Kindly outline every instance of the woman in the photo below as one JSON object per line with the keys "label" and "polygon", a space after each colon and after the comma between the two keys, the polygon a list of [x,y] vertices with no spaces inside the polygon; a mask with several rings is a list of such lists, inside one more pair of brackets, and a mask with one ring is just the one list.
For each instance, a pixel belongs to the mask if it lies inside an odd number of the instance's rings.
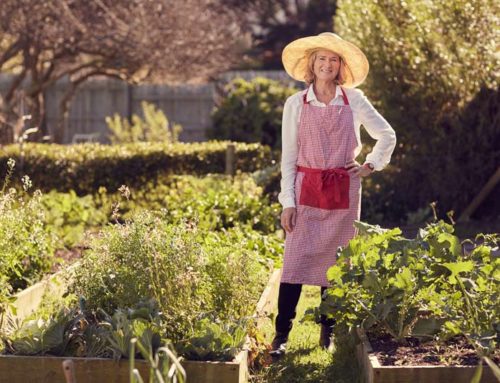
{"label": "woman", "polygon": [[[328,284],[325,272],[335,263],[337,248],[346,245],[356,234],[353,224],[360,216],[361,177],[369,176],[373,171],[380,171],[388,164],[396,143],[395,132],[387,122],[373,107],[360,90],[353,89],[365,80],[369,69],[368,61],[362,51],[353,44],[342,39],[336,34],[329,32],[296,40],[285,47],[282,58],[285,69],[293,79],[307,83],[307,89],[287,98],[283,114],[282,135],[281,190],[279,200],[283,208],[281,223],[286,232],[284,263],[279,293],[275,337],[272,343],[271,355],[278,357],[285,352],[288,337],[303,284],[321,286],[322,295]],[[361,150],[360,131],[361,124],[377,142],[362,166],[355,159]],[[320,345],[329,348],[332,331],[332,323],[322,315]]]}

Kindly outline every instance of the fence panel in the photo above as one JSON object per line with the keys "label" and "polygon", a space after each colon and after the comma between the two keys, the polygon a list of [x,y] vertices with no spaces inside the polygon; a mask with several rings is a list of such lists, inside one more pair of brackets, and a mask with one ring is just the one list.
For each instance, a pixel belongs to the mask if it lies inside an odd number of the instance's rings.
{"label": "fence panel", "polygon": [[[260,76],[269,78],[291,84],[293,83],[284,71],[231,71],[220,75],[216,81],[197,85],[170,86],[166,85],[131,85],[117,79],[105,78],[96,78],[88,81],[79,87],[71,104],[68,120],[66,122],[62,138],[62,143],[70,143],[88,137],[92,137],[102,143],[108,142],[109,130],[105,122],[105,117],[111,116],[116,113],[124,117],[129,117],[133,114],[141,115],[141,101],[147,101],[153,103],[165,112],[170,122],[180,124],[183,128],[180,139],[187,142],[206,140],[208,130],[211,126],[211,116],[215,103],[217,89],[238,76],[248,80]],[[58,119],[60,102],[70,83],[66,78],[59,81],[46,92],[46,123],[49,134],[54,137]],[[10,76],[5,74],[0,74],[0,94],[7,92]]]}

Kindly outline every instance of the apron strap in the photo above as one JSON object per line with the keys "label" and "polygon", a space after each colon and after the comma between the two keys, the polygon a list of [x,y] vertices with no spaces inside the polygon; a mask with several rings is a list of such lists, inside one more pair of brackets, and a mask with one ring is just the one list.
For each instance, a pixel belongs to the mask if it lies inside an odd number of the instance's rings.
{"label": "apron strap", "polygon": [[345,105],[349,105],[349,102],[345,92],[343,88],[341,86],[340,90],[341,89],[343,96],[344,103]]}

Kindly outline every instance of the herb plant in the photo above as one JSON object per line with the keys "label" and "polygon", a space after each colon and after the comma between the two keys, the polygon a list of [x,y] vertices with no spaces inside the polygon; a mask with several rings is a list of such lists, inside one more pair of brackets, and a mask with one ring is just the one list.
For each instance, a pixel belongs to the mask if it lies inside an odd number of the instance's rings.
{"label": "herb plant", "polygon": [[31,194],[27,190],[32,186],[29,178],[23,177],[23,189],[8,188],[9,182],[15,165],[14,161],[9,161],[7,173],[4,184],[0,192],[0,283],[6,287],[0,291],[0,301],[5,300],[8,293],[24,288],[31,283],[40,279],[43,274],[49,271],[54,262],[53,252],[56,244],[55,240],[44,220],[44,211],[41,204],[41,194],[38,190]]}
{"label": "herb plant", "polygon": [[157,302],[162,313],[162,322],[170,339],[175,342],[189,337],[194,331],[194,323],[208,314],[215,315],[222,321],[237,319],[251,314],[253,309],[251,302],[256,302],[262,288],[267,280],[268,271],[271,266],[255,249],[248,249],[233,241],[234,236],[200,230],[190,221],[173,226],[164,212],[142,212],[132,221],[108,226],[91,242],[91,249],[82,261],[82,267],[77,269],[70,290],[77,295],[85,297],[90,308],[102,308],[108,311],[121,307],[132,307],[142,298],[152,298]]}

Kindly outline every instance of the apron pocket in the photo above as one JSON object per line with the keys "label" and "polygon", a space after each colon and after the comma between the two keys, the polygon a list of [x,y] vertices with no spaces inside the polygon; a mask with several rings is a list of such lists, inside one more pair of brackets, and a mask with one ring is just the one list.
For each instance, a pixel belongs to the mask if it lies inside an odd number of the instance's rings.
{"label": "apron pocket", "polygon": [[329,210],[344,209],[349,209],[349,196],[350,178],[348,172],[343,169],[335,169],[335,171],[311,172],[305,172],[302,182],[299,204],[301,205]]}

